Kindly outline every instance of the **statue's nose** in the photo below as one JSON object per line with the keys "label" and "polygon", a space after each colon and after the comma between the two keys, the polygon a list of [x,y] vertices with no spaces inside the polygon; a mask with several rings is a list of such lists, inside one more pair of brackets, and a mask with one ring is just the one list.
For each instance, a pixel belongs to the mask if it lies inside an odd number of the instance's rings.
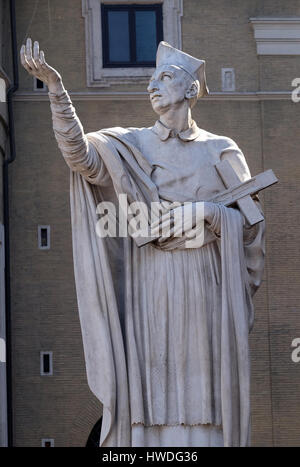
{"label": "statue's nose", "polygon": [[156,80],[152,80],[149,84],[147,88],[147,90],[150,94],[151,93],[157,90],[158,89],[157,82]]}

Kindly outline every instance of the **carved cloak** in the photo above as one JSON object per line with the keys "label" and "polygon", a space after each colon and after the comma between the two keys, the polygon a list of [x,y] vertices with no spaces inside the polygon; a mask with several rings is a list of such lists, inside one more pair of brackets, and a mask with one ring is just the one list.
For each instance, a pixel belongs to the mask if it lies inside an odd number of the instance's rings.
{"label": "carved cloak", "polygon": [[[131,446],[131,428],[127,366],[124,332],[124,302],[127,298],[122,287],[127,280],[126,290],[130,290],[130,279],[126,273],[126,260],[120,266],[120,259],[124,254],[124,244],[122,239],[101,238],[96,235],[95,228],[97,222],[96,205],[103,200],[116,200],[116,194],[127,193],[129,202],[142,200],[149,206],[150,202],[159,200],[157,190],[151,179],[151,166],[140,152],[126,140],[121,129],[111,131],[104,131],[87,135],[90,142],[101,156],[111,179],[114,190],[93,184],[92,180],[87,181],[79,173],[71,172],[71,210],[74,266],[78,306],[81,325],[88,381],[90,388],[103,405],[103,418],[100,446]],[[262,273],[253,262],[253,255],[243,244],[243,219],[238,210],[221,207],[221,239],[217,240],[220,249],[222,282],[221,339],[221,394],[224,446],[246,446],[249,442],[250,420],[250,374],[248,334],[253,322],[253,310],[251,292],[259,281],[258,275]],[[260,227],[257,235],[258,243],[264,233]],[[256,248],[255,241],[252,245],[252,250]],[[134,240],[126,239],[124,243],[129,242]]]}

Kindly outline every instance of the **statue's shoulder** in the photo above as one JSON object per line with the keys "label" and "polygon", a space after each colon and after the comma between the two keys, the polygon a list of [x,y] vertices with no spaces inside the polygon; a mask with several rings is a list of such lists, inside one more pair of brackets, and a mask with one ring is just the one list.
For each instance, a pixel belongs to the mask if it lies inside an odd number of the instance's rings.
{"label": "statue's shoulder", "polygon": [[149,131],[149,129],[145,128],[130,127],[126,128],[120,127],[113,127],[111,128],[107,128],[100,130],[100,134],[101,133],[108,135],[114,136],[120,139],[124,139],[135,145],[138,143],[141,136],[145,131]]}
{"label": "statue's shoulder", "polygon": [[251,177],[251,176],[245,157],[243,153],[235,141],[228,137],[214,134],[204,131],[203,137],[207,142],[210,146],[209,151],[212,156],[215,163],[220,160],[228,160],[236,172],[242,180],[245,180]]}
{"label": "statue's shoulder", "polygon": [[203,129],[200,129],[200,134],[199,136],[200,140],[204,141],[211,145],[215,148],[221,151],[221,152],[231,150],[239,150],[239,148],[237,144],[234,140],[227,136],[214,134]]}

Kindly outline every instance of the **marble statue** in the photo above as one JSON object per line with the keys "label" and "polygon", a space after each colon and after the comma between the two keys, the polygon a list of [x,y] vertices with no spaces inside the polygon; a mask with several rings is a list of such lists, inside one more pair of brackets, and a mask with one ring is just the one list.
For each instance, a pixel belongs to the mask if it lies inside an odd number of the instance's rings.
{"label": "marble statue", "polygon": [[[151,105],[159,118],[151,128],[111,128],[85,134],[59,73],[47,64],[38,43],[28,40],[21,50],[21,61],[25,70],[48,85],[54,132],[60,149],[71,171],[70,193],[74,266],[77,296],[89,386],[104,406],[100,446],[247,446],[250,442],[250,376],[248,335],[254,322],[252,299],[261,282],[264,259],[264,220],[250,225],[236,203],[230,206],[211,200],[227,188],[216,169],[216,164],[225,161],[241,184],[251,178],[244,155],[233,140],[201,130],[192,118],[191,112],[198,99],[208,94],[205,72],[205,62],[174,48],[166,42],[159,43],[155,71],[148,84]],[[182,236],[176,236],[171,228],[166,236],[157,227],[155,236],[118,235],[104,238],[96,234],[95,226],[99,220],[98,203],[107,201],[116,205],[121,194],[126,195],[126,208],[135,202],[143,202],[147,210],[153,202],[162,207],[154,225],[162,227],[165,217],[187,205],[202,206],[202,216],[198,223],[204,233],[201,244],[189,247],[187,243],[188,233],[184,226]],[[250,199],[261,215],[258,197]]]}

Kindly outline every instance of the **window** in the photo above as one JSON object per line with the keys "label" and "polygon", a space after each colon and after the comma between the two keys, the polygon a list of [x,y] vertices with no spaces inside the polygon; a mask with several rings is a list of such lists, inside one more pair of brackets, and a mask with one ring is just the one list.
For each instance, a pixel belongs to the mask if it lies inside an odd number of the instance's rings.
{"label": "window", "polygon": [[46,250],[50,249],[50,226],[44,226],[40,225],[42,226],[38,226],[38,245],[39,249]]}
{"label": "window", "polygon": [[232,92],[235,91],[235,72],[233,68],[222,68],[222,91],[228,92]]}
{"label": "window", "polygon": [[2,363],[6,363],[6,343],[4,339],[2,338],[0,338],[0,362]]}
{"label": "window", "polygon": [[44,82],[35,77],[34,78],[34,91],[46,91],[47,89],[47,87]]}
{"label": "window", "polygon": [[40,374],[43,376],[47,375],[52,376],[53,374],[53,353],[48,351],[42,351],[40,354]]}
{"label": "window", "polygon": [[54,447],[54,439],[42,439],[42,447]]}
{"label": "window", "polygon": [[151,67],[155,66],[156,51],[159,43],[163,38],[162,23],[162,7],[160,3],[153,5],[102,5],[102,30],[103,64],[104,67],[136,67],[138,66]]}
{"label": "window", "polygon": [[6,84],[4,80],[0,76],[0,102],[6,102]]}
{"label": "window", "polygon": [[[100,87],[107,88],[114,85],[127,84],[147,84],[155,68],[155,56],[153,57],[154,30],[153,26],[155,22],[156,33],[157,33],[156,12],[151,7],[161,8],[161,38],[180,50],[182,46],[181,21],[183,10],[183,0],[86,0],[82,0],[82,11],[85,22],[86,55],[87,87]],[[103,7],[111,7],[116,7],[128,13],[128,25],[127,29],[129,36],[122,31],[123,36],[128,37],[121,49],[114,47],[114,38],[110,45],[113,56],[109,56],[108,42],[104,48],[103,39],[103,22],[102,17]],[[123,49],[127,50],[127,61],[113,61],[121,59],[116,55]],[[124,15],[112,18],[112,22],[124,22]],[[130,15],[135,19],[131,28],[129,22]],[[135,34],[135,40],[130,42],[130,32]],[[109,34],[109,24],[106,20],[106,34]],[[146,17],[148,27],[146,32],[144,26]],[[129,12],[131,6],[135,13]],[[149,45],[145,51],[145,42]],[[111,65],[107,62],[112,58]],[[136,62],[133,63],[134,53]],[[144,7],[150,8],[150,12]],[[131,44],[132,49],[127,47]],[[103,52],[107,53],[105,58]]]}

